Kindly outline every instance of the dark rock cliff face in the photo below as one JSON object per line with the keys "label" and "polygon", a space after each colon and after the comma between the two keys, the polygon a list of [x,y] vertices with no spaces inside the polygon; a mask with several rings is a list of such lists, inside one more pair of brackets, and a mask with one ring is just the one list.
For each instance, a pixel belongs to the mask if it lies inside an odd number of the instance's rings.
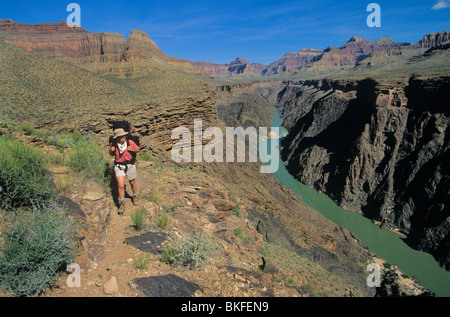
{"label": "dark rock cliff face", "polygon": [[360,213],[379,222],[380,226],[387,229],[399,228],[407,234],[407,242],[413,247],[433,254],[443,267],[450,269],[450,210],[448,203],[450,196],[450,77],[427,79],[413,78],[403,81],[379,82],[369,79],[359,81],[341,80],[324,80],[297,82],[288,82],[285,89],[278,94],[278,104],[282,108],[284,122],[290,134],[283,140],[281,154],[290,172],[303,183],[327,194],[345,209]]}

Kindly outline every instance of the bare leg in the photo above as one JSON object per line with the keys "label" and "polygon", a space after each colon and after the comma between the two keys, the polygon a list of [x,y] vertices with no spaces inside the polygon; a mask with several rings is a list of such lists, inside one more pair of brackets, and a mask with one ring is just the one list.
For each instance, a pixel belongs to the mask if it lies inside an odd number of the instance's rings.
{"label": "bare leg", "polygon": [[118,176],[117,178],[118,188],[118,192],[119,198],[122,202],[125,197],[125,176]]}
{"label": "bare leg", "polygon": [[132,180],[131,182],[130,180],[131,188],[132,186],[133,195],[137,195],[137,187],[136,180]]}

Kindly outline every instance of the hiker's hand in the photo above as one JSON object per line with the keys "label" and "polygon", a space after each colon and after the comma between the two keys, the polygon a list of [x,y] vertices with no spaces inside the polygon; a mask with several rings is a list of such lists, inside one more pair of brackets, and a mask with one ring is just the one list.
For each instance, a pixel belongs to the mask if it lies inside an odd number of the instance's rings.
{"label": "hiker's hand", "polygon": [[116,150],[117,149],[113,146],[111,146],[110,149],[111,152],[115,152]]}

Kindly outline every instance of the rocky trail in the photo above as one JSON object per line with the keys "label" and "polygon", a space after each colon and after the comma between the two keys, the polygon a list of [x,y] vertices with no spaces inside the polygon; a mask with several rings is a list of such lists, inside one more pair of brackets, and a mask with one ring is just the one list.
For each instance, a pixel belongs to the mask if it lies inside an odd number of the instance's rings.
{"label": "rocky trail", "polygon": [[[73,203],[69,206],[69,213],[76,214],[82,219],[83,235],[80,251],[75,261],[80,267],[80,287],[68,285],[73,275],[63,273],[60,278],[43,296],[56,297],[134,297],[138,296],[165,297],[191,297],[280,296],[310,296],[306,288],[293,286],[273,279],[273,275],[262,272],[258,267],[263,264],[261,255],[258,250],[262,247],[262,238],[251,225],[246,218],[233,215],[232,209],[237,206],[234,202],[226,200],[218,196],[219,191],[213,188],[205,175],[187,168],[181,169],[175,166],[155,167],[153,162],[139,162],[137,182],[141,198],[137,206],[133,205],[130,198],[126,199],[126,211],[124,215],[118,215],[112,196],[91,185],[74,185],[75,190],[70,194]],[[201,270],[190,270],[186,268],[172,266],[161,261],[160,249],[172,236],[184,240],[192,236],[196,231],[212,237],[217,249]],[[164,212],[162,207],[148,199],[149,195],[162,185],[166,210],[168,205],[174,206],[169,214],[169,224],[165,229],[161,229],[156,222],[157,216]],[[146,213],[146,222],[142,231],[137,230],[130,216],[134,212],[140,209]],[[235,228],[242,228],[243,235],[251,241],[243,242],[235,233]],[[51,169],[63,177],[67,177],[65,169]],[[129,184],[127,191],[131,193]]]}

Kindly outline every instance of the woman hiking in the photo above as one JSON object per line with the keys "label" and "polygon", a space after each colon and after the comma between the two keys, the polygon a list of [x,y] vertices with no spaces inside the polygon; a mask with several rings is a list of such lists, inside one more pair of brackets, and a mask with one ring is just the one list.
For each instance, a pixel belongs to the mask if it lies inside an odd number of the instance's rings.
{"label": "woman hiking", "polygon": [[110,149],[109,153],[111,156],[115,156],[114,170],[118,185],[119,207],[119,215],[123,215],[125,211],[125,178],[127,178],[132,188],[133,193],[132,200],[133,204],[137,206],[137,186],[136,182],[137,174],[135,162],[135,154],[139,152],[140,148],[133,140],[127,139],[128,132],[121,128],[114,130],[113,140],[110,144]]}

